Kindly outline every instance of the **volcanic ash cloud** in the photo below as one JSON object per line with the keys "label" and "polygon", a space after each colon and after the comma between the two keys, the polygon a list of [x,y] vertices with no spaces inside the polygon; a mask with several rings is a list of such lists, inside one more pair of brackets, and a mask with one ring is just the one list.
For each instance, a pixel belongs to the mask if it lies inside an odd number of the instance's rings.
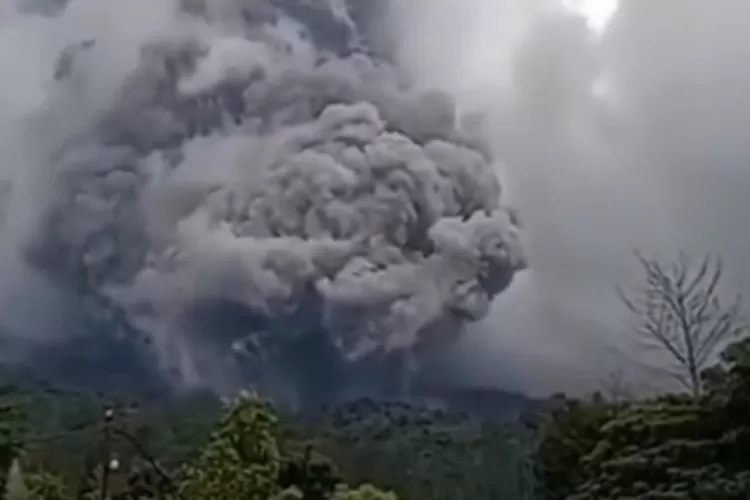
{"label": "volcanic ash cloud", "polygon": [[[481,140],[455,127],[458,117],[452,99],[438,92],[416,92],[394,66],[355,49],[338,53],[320,50],[320,34],[273,4],[221,1],[210,9],[195,2],[188,11],[177,10],[167,26],[136,39],[108,40],[105,32],[68,50],[65,75],[59,75],[45,116],[87,100],[81,87],[96,88],[103,71],[98,66],[119,43],[136,44],[139,62],[118,82],[103,112],[100,104],[75,131],[61,120],[65,133],[48,134],[60,143],[48,146],[54,189],[25,249],[29,262],[89,297],[100,313],[116,317],[172,354],[185,377],[191,370],[191,312],[205,304],[231,303],[265,319],[261,327],[233,335],[232,344],[262,341],[264,349],[295,341],[306,329],[273,326],[304,311],[325,331],[342,358],[353,361],[378,354],[413,350],[430,343],[441,322],[454,331],[456,323],[483,318],[493,297],[510,285],[514,272],[525,267],[514,213],[503,205],[495,164]],[[340,1],[312,5],[353,39],[350,48],[362,45]],[[55,22],[62,23],[76,1]],[[198,332],[210,339],[222,332]]]}

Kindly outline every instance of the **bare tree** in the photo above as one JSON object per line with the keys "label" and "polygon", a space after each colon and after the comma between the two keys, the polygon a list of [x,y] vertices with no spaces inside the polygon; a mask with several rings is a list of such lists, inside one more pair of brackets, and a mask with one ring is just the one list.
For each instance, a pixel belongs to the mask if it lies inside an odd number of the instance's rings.
{"label": "bare tree", "polygon": [[627,292],[618,287],[618,295],[633,317],[628,324],[642,348],[646,350],[659,350],[665,352],[672,361],[665,366],[651,367],[674,379],[694,395],[699,395],[702,389],[701,373],[712,362],[718,350],[730,340],[736,337],[744,327],[741,311],[741,297],[738,293],[730,303],[721,300],[718,288],[722,275],[722,261],[706,255],[695,267],[682,251],[675,262],[665,264],[644,256],[636,250],[635,254],[644,272],[644,281],[642,285]]}

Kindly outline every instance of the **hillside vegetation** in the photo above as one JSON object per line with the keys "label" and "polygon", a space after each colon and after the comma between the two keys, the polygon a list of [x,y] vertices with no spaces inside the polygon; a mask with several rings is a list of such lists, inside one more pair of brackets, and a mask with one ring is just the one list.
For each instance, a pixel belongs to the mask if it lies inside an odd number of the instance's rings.
{"label": "hillside vegetation", "polygon": [[102,499],[123,500],[169,499],[212,500],[299,498],[315,500],[336,499],[509,499],[566,500],[661,499],[747,500],[750,488],[750,340],[740,340],[725,350],[721,363],[703,373],[705,389],[699,396],[677,394],[618,403],[597,395],[584,400],[560,396],[550,401],[549,410],[527,415],[527,427],[416,403],[358,400],[306,418],[282,415],[255,394],[241,394],[224,406],[209,398],[198,398],[173,405],[139,408],[127,405],[106,405],[100,400],[6,388],[0,398],[0,450],[7,499],[46,500]]}
{"label": "hillside vegetation", "polygon": [[536,457],[535,466],[538,483],[537,493],[539,500],[612,500],[616,499],[685,500],[747,500],[750,496],[750,367],[750,338],[733,343],[725,350],[720,364],[704,372],[705,391],[696,396],[668,395],[649,400],[624,403],[609,402],[600,397],[585,401],[564,398],[539,430],[542,438]]}

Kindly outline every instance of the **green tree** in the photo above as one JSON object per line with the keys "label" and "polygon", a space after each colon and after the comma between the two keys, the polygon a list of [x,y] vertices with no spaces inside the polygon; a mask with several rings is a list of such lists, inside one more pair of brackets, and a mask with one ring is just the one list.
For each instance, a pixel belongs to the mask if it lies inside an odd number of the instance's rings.
{"label": "green tree", "polygon": [[240,498],[250,500],[268,500],[279,493],[278,479],[282,465],[282,458],[278,440],[280,430],[278,420],[270,404],[251,394],[242,394],[230,404],[226,413],[220,421],[209,442],[195,463],[186,469],[183,482],[180,489],[181,496],[193,500],[234,500]]}
{"label": "green tree", "polygon": [[602,428],[613,416],[620,407],[606,402],[597,397],[590,401],[570,398],[560,395],[554,398],[553,407],[547,420],[540,425],[539,432],[542,437],[535,452],[534,469],[540,500],[566,500],[586,479],[586,470],[582,462],[587,454],[596,447],[602,438]]}
{"label": "green tree", "polygon": [[28,500],[69,500],[72,498],[69,494],[68,489],[62,478],[54,474],[47,472],[28,473],[25,478],[25,482],[29,493]]}
{"label": "green tree", "polygon": [[395,493],[380,490],[369,484],[365,484],[355,489],[351,489],[345,486],[340,486],[335,492],[331,500],[397,500]]}
{"label": "green tree", "polygon": [[338,470],[332,462],[315,451],[311,445],[282,439],[282,429],[276,414],[270,404],[253,394],[244,393],[230,403],[208,443],[195,462],[185,469],[180,489],[180,497],[191,500],[270,500],[328,500],[332,499],[395,500],[395,496],[383,493],[371,487],[364,487],[352,490],[342,484]]}
{"label": "green tree", "polygon": [[0,388],[0,475],[0,479],[4,485],[6,481],[7,472],[10,470],[11,466],[21,453],[27,436],[26,422],[27,420],[18,398],[17,393],[13,388]]}
{"label": "green tree", "polygon": [[733,344],[723,352],[721,363],[704,374],[706,392],[698,397],[690,395],[669,395],[607,408],[600,401],[560,407],[543,429],[542,440],[537,457],[537,468],[542,500],[609,500],[631,498],[658,500],[746,500],[750,495],[750,458],[746,452],[750,447],[750,340],[742,340]]}
{"label": "green tree", "polygon": [[29,500],[29,493],[19,461],[14,459],[6,477],[4,500]]}
{"label": "green tree", "polygon": [[332,461],[316,452],[311,445],[306,445],[303,451],[288,450],[282,460],[282,465],[278,480],[279,486],[286,489],[293,488],[305,500],[328,500],[342,482],[341,476]]}
{"label": "green tree", "polygon": [[678,395],[663,397],[631,405],[615,415],[602,427],[599,442],[578,462],[584,481],[577,486],[570,500],[605,500],[625,497],[659,499],[691,499],[700,489],[703,500],[733,497],[710,496],[708,491],[725,478],[717,446],[722,430],[715,426],[711,408],[703,400],[687,396]]}
{"label": "green tree", "polygon": [[311,430],[317,447],[338,464],[345,482],[352,484],[372,483],[389,490],[399,497],[414,500],[476,500],[493,498],[516,499],[529,485],[525,466],[528,461],[526,439],[515,436],[508,429],[466,414],[402,402],[379,402],[364,398],[330,410]]}
{"label": "green tree", "polygon": [[736,489],[745,492],[750,498],[750,456],[747,452],[750,447],[750,336],[731,344],[723,353],[720,363],[704,375],[710,389],[709,402],[714,409],[714,425],[723,430],[717,453],[722,456],[724,466],[733,476]]}

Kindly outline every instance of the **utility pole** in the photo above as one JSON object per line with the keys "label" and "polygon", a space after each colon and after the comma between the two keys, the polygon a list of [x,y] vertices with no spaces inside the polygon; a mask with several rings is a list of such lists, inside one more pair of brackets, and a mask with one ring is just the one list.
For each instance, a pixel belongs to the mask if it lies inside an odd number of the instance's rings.
{"label": "utility pole", "polygon": [[109,473],[111,468],[111,455],[110,451],[111,431],[111,426],[114,419],[114,410],[110,407],[105,407],[104,415],[102,447],[100,496],[99,496],[100,500],[108,500]]}

